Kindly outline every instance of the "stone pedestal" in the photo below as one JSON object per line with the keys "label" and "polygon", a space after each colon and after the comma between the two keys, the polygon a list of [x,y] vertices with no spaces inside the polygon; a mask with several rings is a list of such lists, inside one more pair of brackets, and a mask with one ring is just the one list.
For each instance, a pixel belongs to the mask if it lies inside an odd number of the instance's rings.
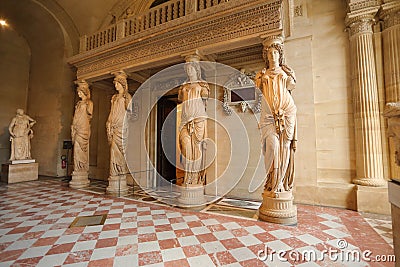
{"label": "stone pedestal", "polygon": [[122,175],[118,176],[110,176],[108,180],[109,184],[106,190],[106,193],[113,195],[119,196],[123,196],[128,194],[128,189],[126,175]]}
{"label": "stone pedestal", "polygon": [[259,219],[263,221],[280,224],[292,225],[297,223],[297,207],[293,203],[294,198],[291,192],[284,192],[280,193],[272,194],[268,191],[264,191],[263,196],[263,200],[262,204],[259,209]]}
{"label": "stone pedestal", "polygon": [[357,211],[373,213],[390,215],[390,205],[388,201],[388,192],[386,187],[377,187],[363,186],[357,185],[356,194],[357,192]]}
{"label": "stone pedestal", "polygon": [[[15,183],[20,182],[37,180],[38,178],[38,163],[28,163],[12,164],[8,163],[6,164],[2,164],[1,182],[2,181],[8,183]],[[14,163],[16,162],[15,160]]]}
{"label": "stone pedestal", "polygon": [[88,173],[86,172],[75,172],[75,170],[72,174],[72,179],[69,183],[69,186],[72,188],[83,188],[89,186],[90,182],[88,178]]}
{"label": "stone pedestal", "polygon": [[204,194],[204,186],[202,185],[188,185],[180,187],[181,191],[181,195],[178,199],[178,206],[183,207],[191,207],[202,206],[206,204],[206,202]]}
{"label": "stone pedestal", "polygon": [[393,235],[394,249],[396,260],[396,266],[400,266],[399,260],[400,258],[400,182],[390,181],[388,185],[388,188],[389,200],[391,204],[392,224]]}

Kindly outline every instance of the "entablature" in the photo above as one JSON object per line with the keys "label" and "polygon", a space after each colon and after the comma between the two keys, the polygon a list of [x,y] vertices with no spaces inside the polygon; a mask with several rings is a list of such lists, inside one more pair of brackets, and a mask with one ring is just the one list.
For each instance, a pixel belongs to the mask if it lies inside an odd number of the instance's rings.
{"label": "entablature", "polygon": [[[253,46],[262,42],[261,36],[276,34],[285,34],[289,33],[291,0],[260,0],[246,1],[242,0],[218,1],[212,1],[215,5],[208,7],[203,3],[202,8],[189,6],[188,2],[198,2],[190,0],[176,0],[167,2],[165,6],[180,2],[171,9],[158,6],[152,9],[148,13],[138,16],[126,18],[91,36],[81,36],[80,53],[70,58],[69,63],[77,67],[77,79],[96,80],[109,76],[111,72],[122,69],[128,72],[135,72],[151,67],[182,62],[182,54],[198,49],[204,55],[214,54],[230,50]],[[168,10],[176,11],[181,16],[174,19],[168,20]]]}

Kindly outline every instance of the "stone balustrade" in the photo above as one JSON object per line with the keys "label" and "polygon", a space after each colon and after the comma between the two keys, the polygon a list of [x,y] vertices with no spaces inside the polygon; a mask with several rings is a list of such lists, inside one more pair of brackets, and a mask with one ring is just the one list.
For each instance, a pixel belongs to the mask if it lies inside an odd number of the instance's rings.
{"label": "stone balustrade", "polygon": [[[214,7],[220,4],[230,5],[227,0],[175,0],[174,1],[170,1],[152,8],[146,12],[141,14],[123,19],[108,27],[89,36],[83,36],[80,40],[80,53],[92,50],[126,37],[136,34],[183,17],[194,12],[201,11]],[[241,0],[232,0],[230,2],[238,2]]]}

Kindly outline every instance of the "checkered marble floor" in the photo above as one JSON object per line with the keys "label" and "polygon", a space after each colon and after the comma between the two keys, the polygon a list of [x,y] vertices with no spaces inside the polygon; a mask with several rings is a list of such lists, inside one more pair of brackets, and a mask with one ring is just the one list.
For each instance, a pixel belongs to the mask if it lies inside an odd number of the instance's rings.
{"label": "checkered marble floor", "polygon": [[[322,207],[298,205],[298,226],[281,226],[249,219],[239,218],[206,212],[196,212],[160,205],[155,202],[145,202],[132,199],[112,197],[79,190],[70,189],[66,183],[58,180],[40,180],[38,181],[0,186],[0,266],[176,266],[310,266],[394,266],[394,263],[368,262],[362,259],[358,262],[340,258],[336,260],[327,256],[321,261],[324,250],[362,251],[371,250],[371,260],[377,255],[393,255],[393,250],[359,213],[347,210]],[[69,227],[77,216],[86,216],[108,214],[104,225],[80,227]],[[319,257],[308,262],[306,257],[291,258],[287,255],[310,255],[311,250]],[[265,259],[265,252],[270,253],[274,251],[286,251],[282,260],[271,254]]]}

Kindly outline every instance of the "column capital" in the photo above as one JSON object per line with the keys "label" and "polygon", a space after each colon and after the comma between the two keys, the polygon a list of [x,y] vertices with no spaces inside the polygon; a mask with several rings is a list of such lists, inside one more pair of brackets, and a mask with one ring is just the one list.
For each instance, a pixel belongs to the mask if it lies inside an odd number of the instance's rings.
{"label": "column capital", "polygon": [[112,76],[113,74],[115,78],[122,78],[127,79],[128,75],[127,74],[124,70],[118,70],[120,71],[111,72]]}
{"label": "column capital", "polygon": [[89,85],[87,81],[83,79],[79,79],[81,80],[77,80],[73,82],[79,87],[89,87]]}
{"label": "column capital", "polygon": [[375,22],[375,14],[368,13],[366,14],[361,14],[354,16],[352,16],[349,14],[346,16],[345,23],[347,27],[349,30],[350,36],[352,36],[358,34],[368,33],[372,34],[374,32],[373,31],[372,27]]}
{"label": "column capital", "polygon": [[382,27],[383,25],[383,30],[398,25],[400,25],[400,2],[398,1],[392,1],[394,2],[390,2],[383,4],[379,14],[380,19],[383,21]]}
{"label": "column capital", "polygon": [[263,41],[262,43],[264,48],[267,48],[273,44],[276,44],[283,45],[284,41],[284,38],[280,35],[272,35],[268,36],[262,36],[260,37],[264,40]]}

